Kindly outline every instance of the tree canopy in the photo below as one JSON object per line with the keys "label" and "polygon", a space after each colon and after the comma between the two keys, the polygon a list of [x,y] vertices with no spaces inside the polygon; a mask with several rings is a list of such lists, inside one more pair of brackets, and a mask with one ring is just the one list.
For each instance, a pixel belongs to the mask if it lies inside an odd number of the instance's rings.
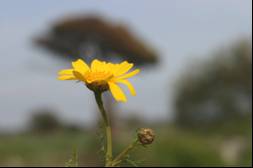
{"label": "tree canopy", "polygon": [[145,44],[128,30],[125,25],[120,24],[116,24],[101,17],[95,16],[75,16],[75,17],[64,19],[60,21],[55,23],[51,29],[45,34],[38,36],[35,41],[37,45],[47,49],[50,51],[63,58],[67,58],[71,59],[82,58],[88,62],[95,57],[98,58],[102,58],[106,60],[118,59],[122,59],[130,61],[140,65],[147,64],[155,64],[158,60],[156,52]]}

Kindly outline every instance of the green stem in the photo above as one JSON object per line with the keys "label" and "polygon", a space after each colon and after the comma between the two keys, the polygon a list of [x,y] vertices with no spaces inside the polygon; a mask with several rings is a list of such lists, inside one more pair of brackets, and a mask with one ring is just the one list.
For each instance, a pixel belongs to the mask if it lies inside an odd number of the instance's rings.
{"label": "green stem", "polygon": [[111,164],[112,166],[116,166],[120,164],[124,159],[128,153],[136,147],[139,143],[138,139],[136,139],[136,140],[125,148],[112,162]]}
{"label": "green stem", "polygon": [[112,162],[112,135],[110,123],[107,116],[106,112],[103,105],[102,97],[102,93],[100,92],[95,92],[95,96],[96,100],[97,103],[103,119],[105,127],[106,137],[106,150],[105,163],[106,161],[105,166],[107,167],[111,166]]}

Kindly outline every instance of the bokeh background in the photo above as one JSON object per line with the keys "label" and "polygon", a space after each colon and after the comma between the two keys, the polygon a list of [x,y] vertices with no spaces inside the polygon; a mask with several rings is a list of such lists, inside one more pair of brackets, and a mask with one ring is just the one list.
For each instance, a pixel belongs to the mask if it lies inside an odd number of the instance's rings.
{"label": "bokeh background", "polygon": [[[135,86],[138,96],[132,97],[128,94],[128,103],[116,103],[109,94],[105,94],[106,105],[113,123],[115,155],[134,138],[136,129],[142,127],[152,127],[156,133],[156,140],[151,146],[136,151],[130,159],[140,166],[252,166],[252,17],[252,0],[182,0],[152,1],[140,0],[136,1],[98,0],[52,1],[48,0],[40,1],[27,0],[23,1],[6,0],[0,2],[0,76],[0,166],[64,166],[65,162],[70,158],[73,148],[77,148],[79,156],[79,165],[84,166],[98,166],[102,164],[100,145],[101,138],[100,131],[100,118],[93,95],[83,84],[70,81],[57,81],[57,71],[70,67],[70,62],[78,58],[82,58],[88,62],[95,58],[116,62],[127,60],[136,64],[142,70],[139,75],[130,80]],[[124,163],[128,166],[132,163]]]}

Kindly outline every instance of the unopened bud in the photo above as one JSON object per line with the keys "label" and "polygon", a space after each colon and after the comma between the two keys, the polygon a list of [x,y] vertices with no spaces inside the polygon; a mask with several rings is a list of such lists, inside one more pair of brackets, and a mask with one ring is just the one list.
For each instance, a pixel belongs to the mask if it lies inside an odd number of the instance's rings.
{"label": "unopened bud", "polygon": [[149,128],[142,128],[138,130],[138,138],[140,143],[144,145],[146,145],[151,144],[154,140],[155,136],[153,130]]}

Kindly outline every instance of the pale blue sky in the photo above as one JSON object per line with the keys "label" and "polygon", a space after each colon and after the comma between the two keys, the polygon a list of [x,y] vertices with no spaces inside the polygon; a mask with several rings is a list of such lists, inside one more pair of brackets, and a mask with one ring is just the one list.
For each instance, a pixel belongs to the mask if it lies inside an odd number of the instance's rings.
{"label": "pale blue sky", "polygon": [[169,117],[173,109],[171,105],[175,81],[186,66],[208,57],[208,53],[241,37],[246,37],[252,34],[252,0],[145,0],[130,1],[108,0],[104,1],[98,0],[77,0],[73,1],[65,0],[57,0],[53,1],[47,0],[39,1],[26,0],[22,1],[6,0],[0,2],[0,55],[1,59],[0,74],[0,130],[21,128],[29,118],[31,109],[41,106],[52,107],[59,111],[58,116],[63,120],[85,124],[90,124],[97,116],[92,93],[82,86],[73,82],[64,82],[56,80],[57,71],[68,66],[66,62],[63,68],[62,63],[46,55],[47,53],[32,46],[32,38],[38,33],[45,32],[56,19],[73,14],[83,14],[98,13],[116,22],[127,24],[131,31],[159,52],[161,59],[161,65],[150,69],[131,80],[136,87],[137,97],[131,97],[128,93],[129,101],[125,104],[120,103],[117,107],[121,109],[120,115],[124,116],[131,115],[141,116],[145,119],[150,120],[163,119]]}

